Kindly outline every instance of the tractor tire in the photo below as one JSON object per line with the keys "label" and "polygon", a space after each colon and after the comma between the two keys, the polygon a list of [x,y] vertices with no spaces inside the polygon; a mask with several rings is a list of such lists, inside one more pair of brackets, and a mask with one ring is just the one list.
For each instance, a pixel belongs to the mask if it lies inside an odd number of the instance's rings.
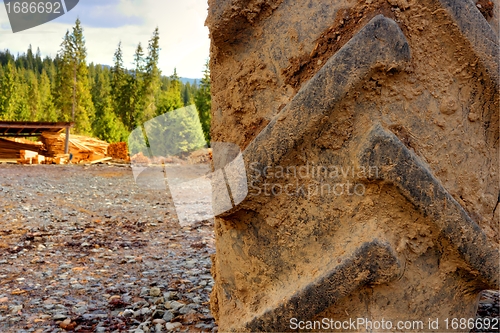
{"label": "tractor tire", "polygon": [[[214,168],[225,170],[223,186],[215,186],[214,200],[216,247],[212,270],[215,283],[211,297],[211,310],[221,331],[303,331],[468,332],[480,325],[474,319],[481,291],[499,288],[499,209],[499,38],[497,2],[462,0],[361,0],[357,1],[209,0],[208,25],[211,39],[212,141],[236,144],[241,150],[239,158],[214,144]],[[232,204],[228,209],[217,209],[219,194],[227,190]]]}

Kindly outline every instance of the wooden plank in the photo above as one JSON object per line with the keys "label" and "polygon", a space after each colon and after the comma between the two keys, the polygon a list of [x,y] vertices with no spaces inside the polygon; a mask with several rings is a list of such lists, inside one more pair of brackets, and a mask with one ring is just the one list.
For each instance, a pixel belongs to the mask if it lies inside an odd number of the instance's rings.
{"label": "wooden plank", "polygon": [[111,160],[113,158],[111,157],[106,157],[101,159],[100,159],[90,162],[90,164],[95,164],[100,163]]}
{"label": "wooden plank", "polygon": [[0,164],[15,164],[17,163],[17,159],[1,158],[0,159]]}

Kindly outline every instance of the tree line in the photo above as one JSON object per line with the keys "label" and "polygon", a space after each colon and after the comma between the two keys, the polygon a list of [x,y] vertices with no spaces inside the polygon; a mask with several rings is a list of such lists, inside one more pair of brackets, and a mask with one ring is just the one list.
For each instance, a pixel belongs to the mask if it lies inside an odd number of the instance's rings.
{"label": "tree line", "polygon": [[113,66],[105,66],[86,62],[87,51],[81,22],[78,18],[71,30],[66,32],[57,55],[53,58],[47,56],[42,59],[40,49],[34,53],[30,45],[26,53],[15,56],[7,50],[0,51],[0,119],[16,121],[74,121],[73,133],[94,136],[109,142],[127,141],[128,136],[132,130],[149,120],[170,111],[194,104],[207,142],[210,140],[210,76],[207,60],[202,80],[193,84],[181,82],[176,70],[169,76],[163,76],[158,66],[160,50],[158,27],[154,30],[146,48],[139,43],[134,54],[133,68],[127,69],[123,62],[123,54],[120,41],[113,57]]}

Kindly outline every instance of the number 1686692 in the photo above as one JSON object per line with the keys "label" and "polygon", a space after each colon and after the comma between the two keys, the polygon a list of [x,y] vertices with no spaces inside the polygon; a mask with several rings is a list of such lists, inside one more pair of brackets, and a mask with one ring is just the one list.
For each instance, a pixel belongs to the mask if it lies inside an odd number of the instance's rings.
{"label": "number 1686692", "polygon": [[5,4],[7,9],[8,14],[14,13],[17,14],[40,14],[44,13],[55,14],[60,14],[62,9],[60,1],[55,1],[53,2],[10,2]]}

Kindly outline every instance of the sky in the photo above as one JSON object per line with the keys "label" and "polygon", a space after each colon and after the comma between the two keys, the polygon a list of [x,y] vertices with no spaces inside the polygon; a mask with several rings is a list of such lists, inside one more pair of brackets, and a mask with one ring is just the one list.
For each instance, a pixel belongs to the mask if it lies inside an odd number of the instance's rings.
{"label": "sky", "polygon": [[34,53],[39,46],[43,58],[46,54],[54,58],[60,48],[64,34],[73,27],[77,17],[82,22],[87,50],[87,63],[91,62],[109,65],[113,64],[113,56],[119,42],[122,42],[123,59],[125,67],[132,68],[133,55],[139,41],[145,50],[154,30],[158,26],[160,34],[160,50],[159,66],[163,75],[171,75],[176,67],[178,76],[190,78],[201,78],[205,63],[209,55],[209,45],[208,28],[203,25],[207,15],[207,0],[80,0],[77,6],[64,15],[54,20],[36,27],[15,33],[12,32],[4,2],[0,0],[0,50],[8,49],[14,54],[25,53],[31,43]]}

